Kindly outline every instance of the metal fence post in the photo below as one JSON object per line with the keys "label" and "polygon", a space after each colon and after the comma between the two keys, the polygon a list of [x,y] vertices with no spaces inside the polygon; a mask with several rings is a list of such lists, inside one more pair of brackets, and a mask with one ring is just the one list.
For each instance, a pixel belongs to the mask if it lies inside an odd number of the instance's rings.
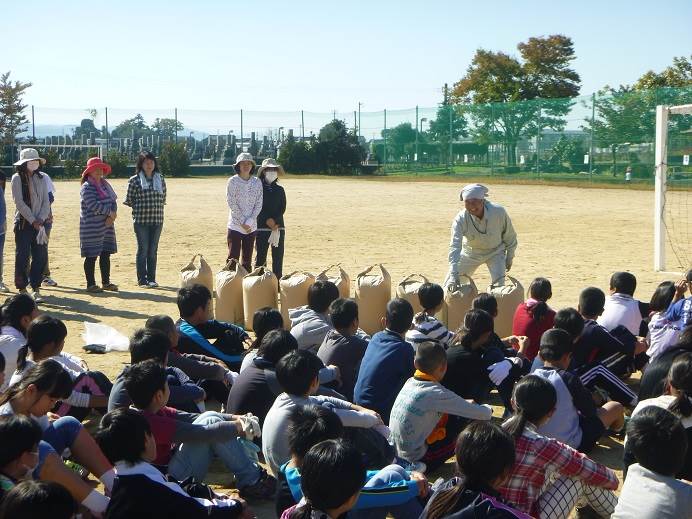
{"label": "metal fence post", "polygon": [[453,138],[452,134],[453,134],[452,128],[453,122],[452,120],[453,116],[452,112],[453,110],[453,106],[450,102],[448,105],[449,117],[449,133],[448,162],[448,171],[452,171],[453,142]]}
{"label": "metal fence post", "polygon": [[494,173],[493,148],[493,145],[491,137],[492,135],[492,128],[494,125],[494,104],[491,103],[491,123],[490,127],[491,131],[489,132],[488,139],[488,151],[490,159],[490,173],[492,177]]}
{"label": "metal fence post", "polygon": [[384,171],[386,171],[387,165],[387,112],[385,108],[384,110],[384,130],[382,136],[383,134],[384,144],[383,148],[384,164]]}
{"label": "metal fence post", "polygon": [[106,153],[107,155],[109,150],[110,144],[110,135],[109,131],[108,114],[108,109],[109,108],[105,107],[105,128],[106,136],[105,134],[106,140]]}
{"label": "metal fence post", "polygon": [[538,126],[536,138],[536,145],[535,143],[536,151],[536,169],[537,175],[540,179],[540,138],[542,130],[542,122],[541,118],[542,114],[542,108],[541,103],[539,98],[538,103]]}
{"label": "metal fence post", "polygon": [[178,118],[177,107],[176,107],[174,112],[175,114],[175,142],[177,145],[178,133],[178,127],[177,129],[178,123]]}
{"label": "metal fence post", "polygon": [[32,120],[32,141],[34,142],[36,141],[35,130],[35,122],[34,105],[31,106]]}
{"label": "metal fence post", "polygon": [[589,181],[592,181],[593,170],[594,152],[594,133],[595,113],[596,93],[592,93],[592,110],[590,130],[590,136],[589,159]]}
{"label": "metal fence post", "polygon": [[414,163],[418,164],[418,155],[419,149],[418,151],[419,130],[418,126],[419,116],[419,110],[418,105],[416,105],[416,109],[415,122],[416,126],[415,131],[415,144]]}
{"label": "metal fence post", "polygon": [[301,141],[304,141],[305,139],[305,133],[304,116],[304,112],[305,111],[301,110]]}
{"label": "metal fence post", "polygon": [[240,112],[240,152],[241,154],[244,150],[243,145],[244,140],[243,139],[243,109],[241,109]]}

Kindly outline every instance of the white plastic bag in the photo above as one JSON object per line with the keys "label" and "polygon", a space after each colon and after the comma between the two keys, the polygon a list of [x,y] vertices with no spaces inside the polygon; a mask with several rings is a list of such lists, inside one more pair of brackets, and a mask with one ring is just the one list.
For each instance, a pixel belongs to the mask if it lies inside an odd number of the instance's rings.
{"label": "white plastic bag", "polygon": [[115,329],[107,325],[99,323],[84,322],[85,331],[81,334],[83,339],[87,345],[92,344],[97,344],[105,346],[106,351],[129,351],[129,339],[124,335]]}

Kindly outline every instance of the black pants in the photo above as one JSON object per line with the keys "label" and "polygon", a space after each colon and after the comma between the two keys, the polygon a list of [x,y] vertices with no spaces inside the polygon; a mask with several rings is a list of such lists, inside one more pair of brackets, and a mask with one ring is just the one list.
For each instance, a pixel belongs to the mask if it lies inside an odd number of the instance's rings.
{"label": "black pants", "polygon": [[47,259],[47,245],[41,245],[36,242],[36,238],[38,233],[31,225],[23,221],[15,224],[14,230],[15,236],[15,268],[14,275],[16,288],[21,290],[26,288],[30,284],[33,289],[38,289],[43,281],[43,273]]}
{"label": "black pants", "polygon": [[[102,284],[107,286],[110,282],[110,253],[102,253],[99,257],[99,265],[101,273]],[[84,259],[84,270],[88,287],[95,285],[95,271],[96,257],[88,257]]]}
{"label": "black pants", "polygon": [[285,230],[280,230],[280,237],[278,247],[270,247],[268,240],[271,232],[263,231],[258,231],[256,238],[256,250],[255,267],[266,266],[266,262],[269,248],[271,248],[272,256],[272,271],[279,280],[282,275],[282,271],[284,252]]}

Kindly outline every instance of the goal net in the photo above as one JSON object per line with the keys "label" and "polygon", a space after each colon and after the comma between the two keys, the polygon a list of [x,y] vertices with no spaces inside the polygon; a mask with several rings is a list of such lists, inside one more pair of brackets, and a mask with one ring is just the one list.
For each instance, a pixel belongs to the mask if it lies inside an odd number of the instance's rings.
{"label": "goal net", "polygon": [[656,115],[655,181],[654,244],[654,266],[656,271],[676,271],[685,272],[692,267],[692,104],[676,106],[657,106]]}

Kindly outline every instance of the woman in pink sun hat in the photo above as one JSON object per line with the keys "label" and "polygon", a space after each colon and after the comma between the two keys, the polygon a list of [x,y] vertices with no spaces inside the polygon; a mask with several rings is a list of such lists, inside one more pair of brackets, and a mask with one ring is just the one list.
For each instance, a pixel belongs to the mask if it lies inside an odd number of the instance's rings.
{"label": "woman in pink sun hat", "polygon": [[[98,157],[88,159],[86,167],[82,173],[80,196],[80,243],[81,255],[84,259],[84,268],[87,284],[87,291],[94,293],[105,291],[118,291],[118,287],[110,281],[110,255],[117,252],[117,247],[114,223],[117,216],[117,196],[111,185],[103,178],[111,173],[111,167]],[[101,273],[102,287],[98,286],[95,280],[95,267],[97,256]]]}

